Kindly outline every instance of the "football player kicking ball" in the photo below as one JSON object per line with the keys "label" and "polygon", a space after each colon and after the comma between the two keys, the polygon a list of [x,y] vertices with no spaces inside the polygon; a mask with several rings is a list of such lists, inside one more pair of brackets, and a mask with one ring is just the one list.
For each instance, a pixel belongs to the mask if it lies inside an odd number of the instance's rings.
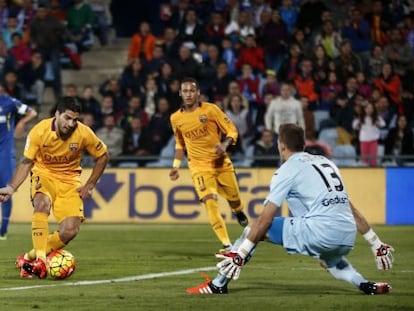
{"label": "football player kicking ball", "polygon": [[[78,234],[83,217],[83,199],[90,197],[93,189],[104,170],[109,159],[106,146],[93,132],[89,127],[78,122],[81,109],[80,103],[73,97],[64,97],[59,103],[54,118],[42,120],[32,128],[28,135],[24,151],[24,157],[7,187],[0,188],[0,202],[5,202],[13,195],[24,181],[30,172],[31,180],[31,197],[33,206],[32,227],[32,235],[33,249],[17,258],[16,265],[20,270],[21,277],[28,278],[35,276],[39,278],[46,278],[47,274],[45,262],[47,254],[55,250],[63,248],[67,244]],[[80,176],[81,170],[80,163],[82,155],[85,149],[96,159],[92,172],[85,184],[81,184]],[[49,234],[48,219],[51,209],[59,225],[58,231]]]}
{"label": "football player kicking ball", "polygon": [[[350,252],[354,245],[357,229],[361,232],[374,250],[378,269],[391,269],[393,261],[392,247],[381,242],[369,226],[365,219],[351,204],[339,171],[335,164],[324,157],[313,155],[303,152],[305,143],[303,129],[295,124],[284,124],[280,126],[278,142],[279,154],[284,162],[272,179],[270,186],[270,192],[265,200],[263,212],[251,226],[245,228],[242,235],[234,244],[231,252],[220,255],[223,260],[218,264],[219,272],[216,278],[201,285],[186,290],[191,294],[223,294],[228,292],[227,284],[232,280],[238,279],[241,269],[251,257],[258,242],[265,239],[275,244],[283,246],[289,254],[298,253],[318,258],[323,266],[337,279],[346,281],[367,294],[384,294],[390,292],[390,284],[382,282],[371,282],[364,278],[344,257]],[[286,199],[292,217],[274,217],[278,209]]]}

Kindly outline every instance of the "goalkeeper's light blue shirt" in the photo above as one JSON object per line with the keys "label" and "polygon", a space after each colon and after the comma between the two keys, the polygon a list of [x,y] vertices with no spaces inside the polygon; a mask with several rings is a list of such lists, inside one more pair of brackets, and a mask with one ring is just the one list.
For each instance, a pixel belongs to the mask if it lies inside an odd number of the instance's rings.
{"label": "goalkeeper's light blue shirt", "polygon": [[[292,155],[279,169],[272,178],[270,186],[270,192],[265,201],[265,204],[269,201],[280,207],[286,199],[291,215],[301,222],[307,234],[306,238],[310,244],[317,243],[322,246],[339,245],[353,246],[356,233],[356,224],[351,210],[347,192],[343,181],[337,166],[330,160],[322,156],[314,155],[304,152],[300,152]],[[290,238],[283,236],[284,240]],[[296,220],[292,218],[291,222]]]}

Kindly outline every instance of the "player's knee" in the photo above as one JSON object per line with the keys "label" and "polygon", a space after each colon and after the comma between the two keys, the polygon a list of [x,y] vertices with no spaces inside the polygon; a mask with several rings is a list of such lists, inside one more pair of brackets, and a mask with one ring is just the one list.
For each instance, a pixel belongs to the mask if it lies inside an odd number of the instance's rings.
{"label": "player's knee", "polygon": [[50,209],[50,205],[48,201],[44,200],[37,200],[33,202],[34,212],[39,212],[47,214],[49,214]]}
{"label": "player's knee", "polygon": [[201,202],[205,203],[209,200],[218,200],[218,198],[216,194],[209,194],[207,195],[201,199]]}

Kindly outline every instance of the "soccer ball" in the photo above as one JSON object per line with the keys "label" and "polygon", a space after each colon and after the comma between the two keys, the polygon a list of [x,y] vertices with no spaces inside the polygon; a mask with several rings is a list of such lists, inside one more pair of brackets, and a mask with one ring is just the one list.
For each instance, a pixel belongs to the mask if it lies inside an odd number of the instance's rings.
{"label": "soccer ball", "polygon": [[62,249],[54,251],[47,256],[47,271],[49,276],[55,279],[64,279],[72,275],[76,267],[75,263],[75,259],[73,255],[69,252],[65,250]]}

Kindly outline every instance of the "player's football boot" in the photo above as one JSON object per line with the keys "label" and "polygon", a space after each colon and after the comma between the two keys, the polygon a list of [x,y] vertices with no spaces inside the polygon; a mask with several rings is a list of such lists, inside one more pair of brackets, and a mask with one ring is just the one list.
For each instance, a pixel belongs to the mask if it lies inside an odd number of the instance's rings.
{"label": "player's football boot", "polygon": [[240,211],[233,214],[236,216],[238,222],[242,227],[246,227],[247,226],[249,222],[247,217],[246,216],[243,211]]}
{"label": "player's football boot", "polygon": [[227,285],[226,285],[222,287],[218,287],[213,284],[210,278],[206,275],[204,275],[206,279],[205,283],[202,284],[191,288],[187,288],[186,291],[189,294],[227,294],[228,290]]}
{"label": "player's football boot", "polygon": [[34,275],[41,279],[46,278],[47,276],[46,262],[39,258],[37,259],[36,259],[30,263],[24,263],[22,267],[27,273],[33,276]]}
{"label": "player's football boot", "polygon": [[16,260],[15,263],[17,269],[21,269],[22,268],[24,263],[29,263],[33,262],[33,260],[29,260],[25,259],[25,253],[24,253],[20,255],[19,255]]}
{"label": "player's football boot", "polygon": [[24,270],[23,267],[20,269],[20,277],[23,278],[33,278],[33,276]]}
{"label": "player's football boot", "polygon": [[365,294],[372,295],[386,294],[390,292],[391,288],[391,287],[388,283],[384,282],[365,282],[360,284],[359,289],[365,293]]}
{"label": "player's football boot", "polygon": [[[218,251],[216,254],[217,255],[223,254],[227,253],[231,251],[232,245],[230,244],[226,245],[222,245],[224,246],[220,249]],[[221,256],[218,256],[218,258],[221,258]]]}

